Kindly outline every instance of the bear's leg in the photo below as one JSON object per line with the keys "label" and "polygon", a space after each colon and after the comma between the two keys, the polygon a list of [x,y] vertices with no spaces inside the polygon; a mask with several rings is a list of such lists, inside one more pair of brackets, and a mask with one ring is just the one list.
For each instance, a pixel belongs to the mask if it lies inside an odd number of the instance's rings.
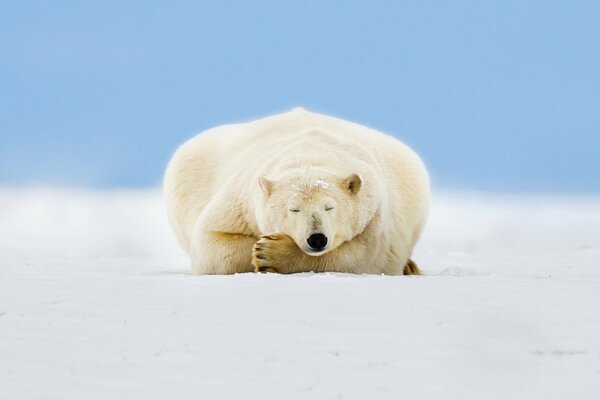
{"label": "bear's leg", "polygon": [[409,259],[406,264],[403,268],[403,275],[420,275],[421,273],[418,267],[415,262],[411,259]]}
{"label": "bear's leg", "polygon": [[256,241],[256,237],[247,235],[233,233],[219,232],[204,232],[197,235],[194,241],[194,245],[192,251],[192,271],[196,274],[229,274],[247,272],[254,272],[254,267],[252,261],[251,251],[253,246]]}

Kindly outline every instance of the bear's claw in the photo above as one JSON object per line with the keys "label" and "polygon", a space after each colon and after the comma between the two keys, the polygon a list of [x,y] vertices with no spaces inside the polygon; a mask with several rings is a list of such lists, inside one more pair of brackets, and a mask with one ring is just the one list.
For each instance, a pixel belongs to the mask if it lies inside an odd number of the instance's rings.
{"label": "bear's claw", "polygon": [[403,275],[419,275],[421,274],[420,270],[415,262],[411,259],[409,259],[403,269]]}

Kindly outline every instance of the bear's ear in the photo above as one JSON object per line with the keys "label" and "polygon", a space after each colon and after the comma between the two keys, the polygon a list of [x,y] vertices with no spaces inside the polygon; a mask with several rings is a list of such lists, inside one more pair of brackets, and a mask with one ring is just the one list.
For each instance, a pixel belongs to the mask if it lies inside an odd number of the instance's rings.
{"label": "bear's ear", "polygon": [[358,193],[361,189],[363,183],[362,179],[359,174],[354,173],[346,177],[342,182],[342,186],[344,189],[349,191],[353,195]]}
{"label": "bear's ear", "polygon": [[271,195],[273,187],[273,182],[270,180],[266,178],[261,176],[258,181],[261,188],[265,196],[268,197]]}

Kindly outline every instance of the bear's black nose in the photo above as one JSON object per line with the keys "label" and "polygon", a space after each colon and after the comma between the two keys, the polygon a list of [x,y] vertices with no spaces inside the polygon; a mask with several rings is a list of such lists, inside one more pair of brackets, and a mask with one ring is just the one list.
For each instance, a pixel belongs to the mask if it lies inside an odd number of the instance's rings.
{"label": "bear's black nose", "polygon": [[311,234],[307,240],[308,243],[311,249],[314,250],[319,251],[323,249],[327,244],[327,238],[324,234],[318,233],[314,234]]}

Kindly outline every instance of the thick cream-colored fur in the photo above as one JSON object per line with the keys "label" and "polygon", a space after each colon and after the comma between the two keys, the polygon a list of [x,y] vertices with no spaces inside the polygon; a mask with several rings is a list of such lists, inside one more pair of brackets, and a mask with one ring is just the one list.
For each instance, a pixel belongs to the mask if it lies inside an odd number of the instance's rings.
{"label": "thick cream-colored fur", "polygon": [[[221,126],[207,131],[189,140],[179,148],[169,163],[164,180],[164,189],[170,222],[181,245],[191,257],[193,272],[197,274],[226,274],[255,271],[272,271],[284,273],[307,271],[330,271],[401,275],[425,224],[429,200],[429,179],[425,168],[419,157],[406,145],[391,137],[361,125],[295,108],[289,112],[247,123]],[[328,237],[327,248],[314,254],[305,240],[316,231]]]}

